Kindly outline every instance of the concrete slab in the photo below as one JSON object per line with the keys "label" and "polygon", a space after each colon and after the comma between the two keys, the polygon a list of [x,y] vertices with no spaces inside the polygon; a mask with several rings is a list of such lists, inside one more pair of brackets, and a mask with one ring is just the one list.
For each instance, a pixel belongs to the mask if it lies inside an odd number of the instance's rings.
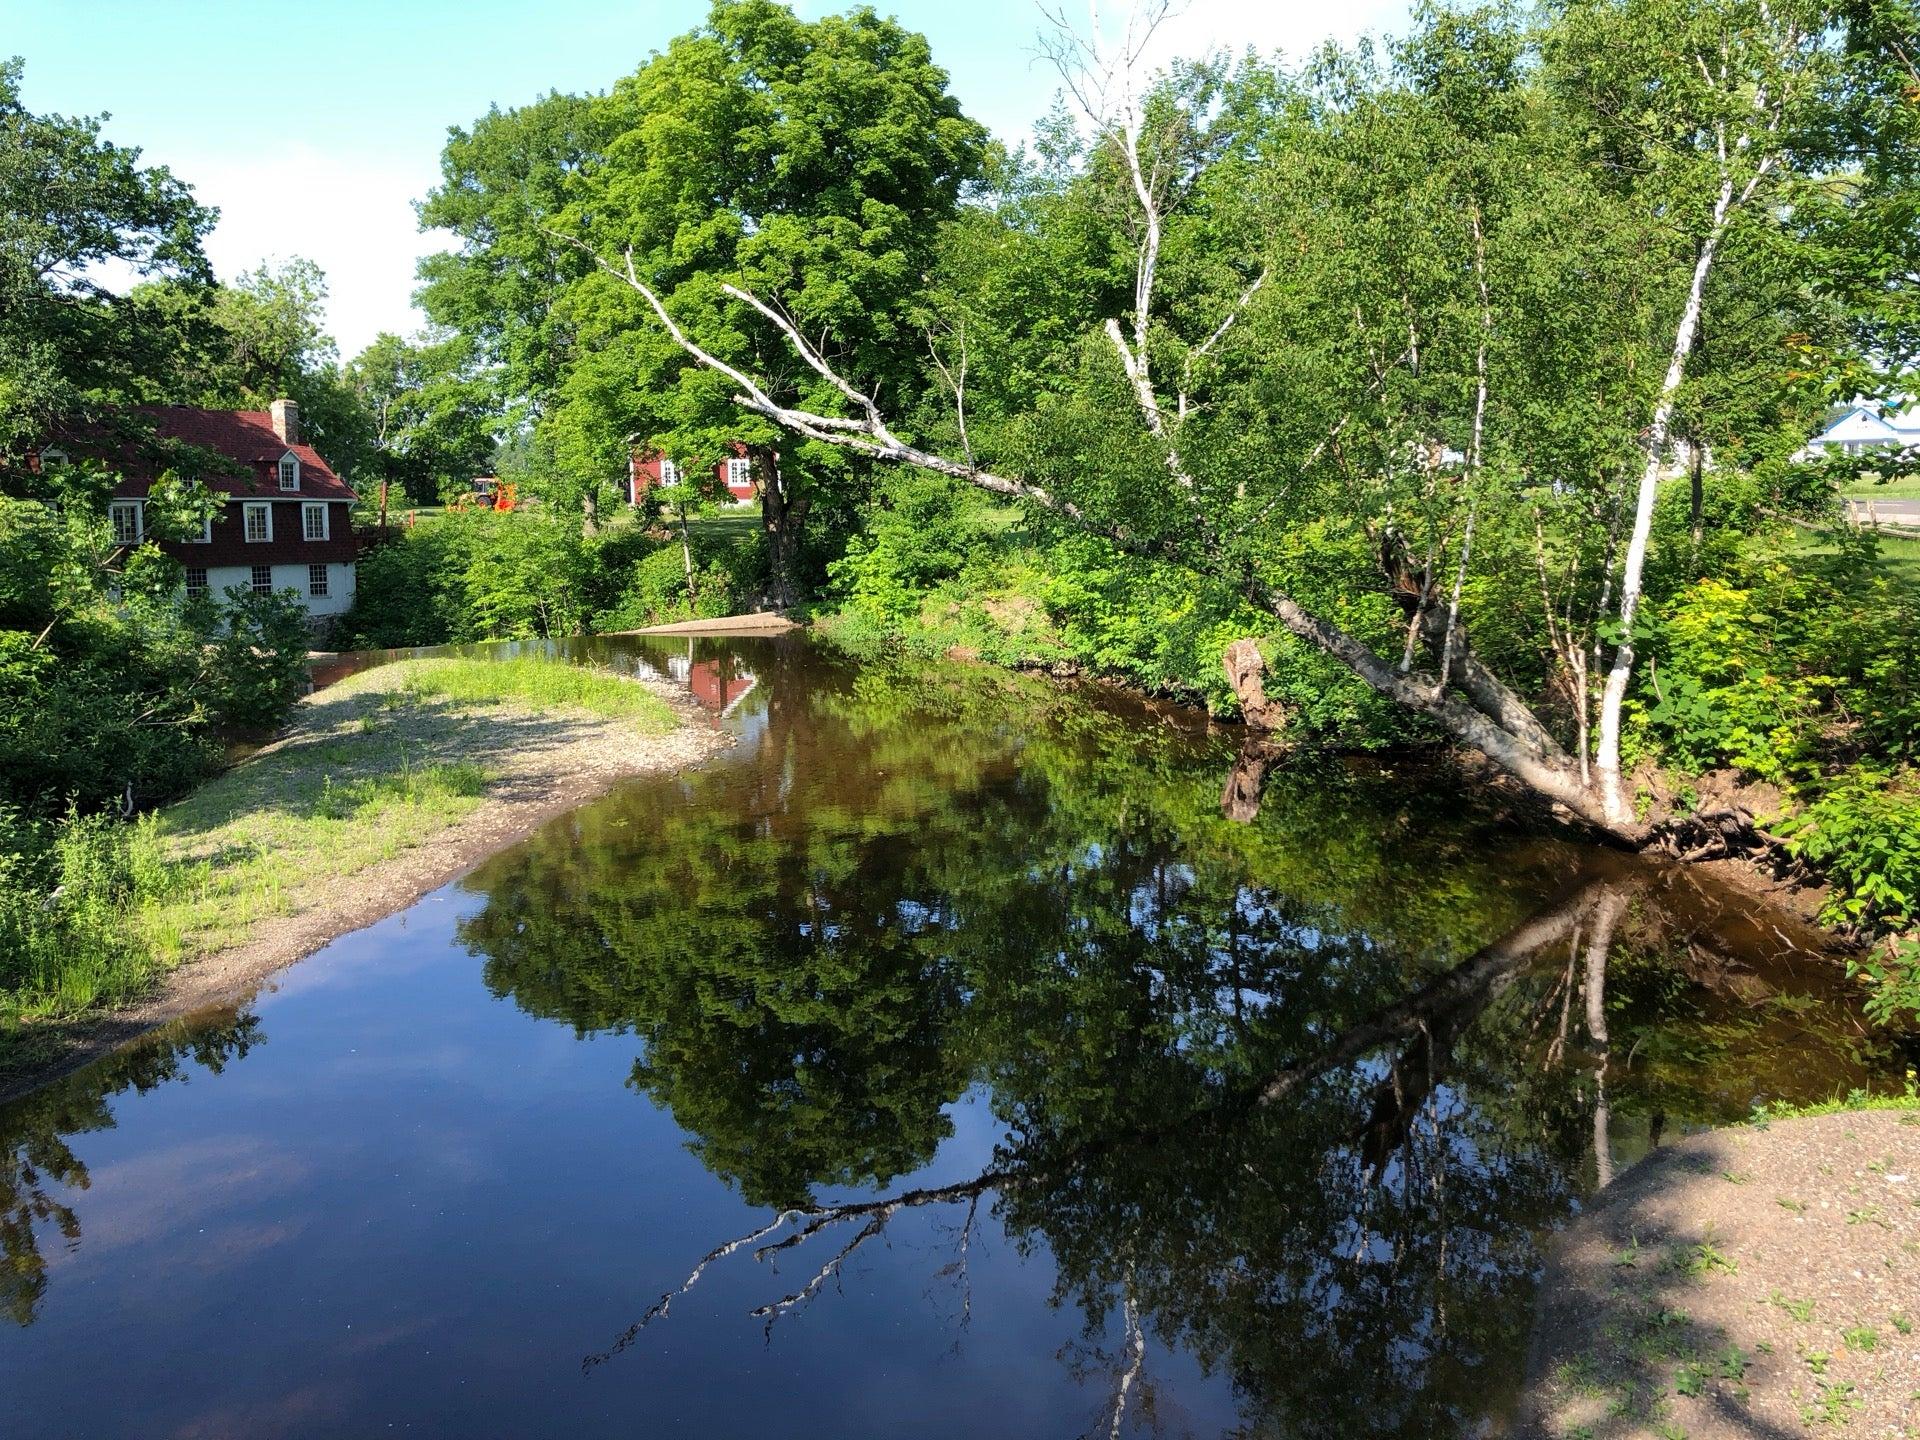
{"label": "concrete slab", "polygon": [[606,633],[612,635],[762,635],[783,633],[803,627],[778,612],[756,612],[745,615],[701,619]]}

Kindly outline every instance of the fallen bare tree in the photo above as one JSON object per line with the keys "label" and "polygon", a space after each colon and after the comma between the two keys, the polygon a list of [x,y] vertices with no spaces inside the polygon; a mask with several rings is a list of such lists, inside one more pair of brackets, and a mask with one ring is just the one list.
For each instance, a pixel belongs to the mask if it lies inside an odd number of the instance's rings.
{"label": "fallen bare tree", "polygon": [[[1447,493],[1465,520],[1433,536],[1420,563],[1390,516],[1380,534],[1388,589],[1408,612],[1405,653],[1393,659],[1295,598],[1268,573],[1248,573],[1245,590],[1292,636],[1334,659],[1369,687],[1476,751],[1566,814],[1618,842],[1640,846],[1661,833],[1658,822],[1638,817],[1622,769],[1622,717],[1634,668],[1634,637],[1670,430],[1714,266],[1737,215],[1757,208],[1786,154],[1788,119],[1824,39],[1792,6],[1761,7],[1726,20],[1699,19],[1678,36],[1687,91],[1675,102],[1714,179],[1642,444],[1643,455],[1617,575],[1609,555],[1601,605],[1612,603],[1619,630],[1609,658],[1596,635],[1591,647],[1554,635],[1553,655],[1577,663],[1578,743],[1570,750],[1530,704],[1484,662],[1471,641],[1461,602],[1479,509],[1489,389],[1488,346],[1496,331],[1480,202],[1465,204],[1463,222],[1476,339],[1469,375],[1471,438]],[[1149,137],[1148,45],[1170,8],[1169,0],[1140,0],[1115,40],[1091,33],[1078,35],[1059,15],[1048,49],[1101,146],[1124,175],[1136,243],[1131,305],[1101,327],[1126,379],[1136,421],[1159,450],[1184,522],[1148,535],[1110,521],[1044,485],[980,463],[966,437],[964,380],[935,358],[956,400],[963,453],[958,459],[903,438],[876,397],[853,384],[776,302],[729,282],[720,292],[758,316],[844,403],[844,414],[783,403],[747,371],[690,337],[635,265],[632,249],[611,257],[570,236],[605,271],[640,296],[669,336],[692,361],[732,382],[734,404],[798,436],[882,462],[910,466],[1031,505],[1131,552],[1214,574],[1229,563],[1224,526],[1248,521],[1210,506],[1183,450],[1183,432],[1199,408],[1192,389],[1197,371],[1267,293],[1270,268],[1258,269],[1196,343],[1181,342],[1156,298],[1172,183],[1166,141]],[[1228,670],[1250,723],[1272,729],[1284,717],[1263,698],[1245,648],[1228,656]],[[1410,313],[1405,349],[1376,363],[1367,392],[1383,388],[1395,366],[1420,366],[1423,334]],[[1348,428],[1364,395],[1296,463],[1302,472],[1315,466]],[[1169,395],[1155,373],[1156,355],[1171,347],[1184,352],[1178,387]],[[1592,753],[1588,753],[1589,682],[1602,677]],[[1270,753],[1252,756],[1237,783],[1244,789]],[[1228,812],[1252,808],[1229,784]],[[1261,522],[1277,501],[1253,512]]]}

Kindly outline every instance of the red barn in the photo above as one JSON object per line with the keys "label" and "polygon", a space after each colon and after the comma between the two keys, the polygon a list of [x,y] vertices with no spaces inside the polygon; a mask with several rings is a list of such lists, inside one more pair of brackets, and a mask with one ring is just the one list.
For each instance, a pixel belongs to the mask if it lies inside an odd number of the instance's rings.
{"label": "red barn", "polygon": [[[645,492],[652,488],[680,483],[679,466],[659,453],[635,448],[630,454],[629,503],[636,505],[642,504]],[[747,446],[736,441],[732,446],[733,454],[713,467],[712,476],[737,503],[752,499],[755,492]]]}

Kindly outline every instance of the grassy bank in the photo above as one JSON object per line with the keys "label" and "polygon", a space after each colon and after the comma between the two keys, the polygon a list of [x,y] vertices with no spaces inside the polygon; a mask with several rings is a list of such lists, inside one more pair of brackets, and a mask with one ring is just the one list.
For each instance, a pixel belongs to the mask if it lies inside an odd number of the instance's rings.
{"label": "grassy bank", "polygon": [[34,1061],[74,1020],[139,999],[175,966],[244,946],[294,919],[345,906],[356,883],[372,883],[401,855],[428,846],[502,793],[526,782],[566,780],[627,742],[665,735],[677,722],[668,705],[631,680],[542,658],[412,661],[363,673],[302,702],[288,734],[178,803],[127,825],[101,817],[67,823],[37,868],[15,859],[0,883],[0,1072]]}

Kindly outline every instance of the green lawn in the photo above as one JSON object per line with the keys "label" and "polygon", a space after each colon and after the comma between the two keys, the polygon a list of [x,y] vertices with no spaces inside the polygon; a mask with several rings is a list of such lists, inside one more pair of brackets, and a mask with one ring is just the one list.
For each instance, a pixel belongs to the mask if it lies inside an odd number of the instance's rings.
{"label": "green lawn", "polygon": [[1843,486],[1840,491],[1843,496],[1864,499],[1887,499],[1920,500],[1920,474],[1897,476],[1883,482],[1868,478],[1859,479]]}
{"label": "green lawn", "polygon": [[[1879,553],[1882,564],[1890,575],[1915,585],[1920,585],[1920,539],[1883,534],[1880,539]],[[1802,533],[1799,544],[1794,547],[1794,553],[1809,555],[1831,553],[1831,547],[1821,545],[1813,536]]]}
{"label": "green lawn", "polygon": [[732,547],[753,538],[761,530],[762,520],[757,508],[749,508],[706,515],[690,520],[689,529],[696,534],[720,540]]}
{"label": "green lawn", "polygon": [[559,744],[596,744],[604,724],[660,735],[678,723],[667,705],[632,680],[550,659],[529,657],[500,661],[437,659],[404,662],[363,672],[301,702],[288,734],[184,799],[131,825],[89,820],[62,840],[62,903],[0,885],[0,972],[0,1073],[59,1046],[62,1023],[138,998],[171,966],[249,942],[263,923],[340,904],[345,887],[406,851],[428,844],[482,804],[497,784],[552,781],[539,757]]}

